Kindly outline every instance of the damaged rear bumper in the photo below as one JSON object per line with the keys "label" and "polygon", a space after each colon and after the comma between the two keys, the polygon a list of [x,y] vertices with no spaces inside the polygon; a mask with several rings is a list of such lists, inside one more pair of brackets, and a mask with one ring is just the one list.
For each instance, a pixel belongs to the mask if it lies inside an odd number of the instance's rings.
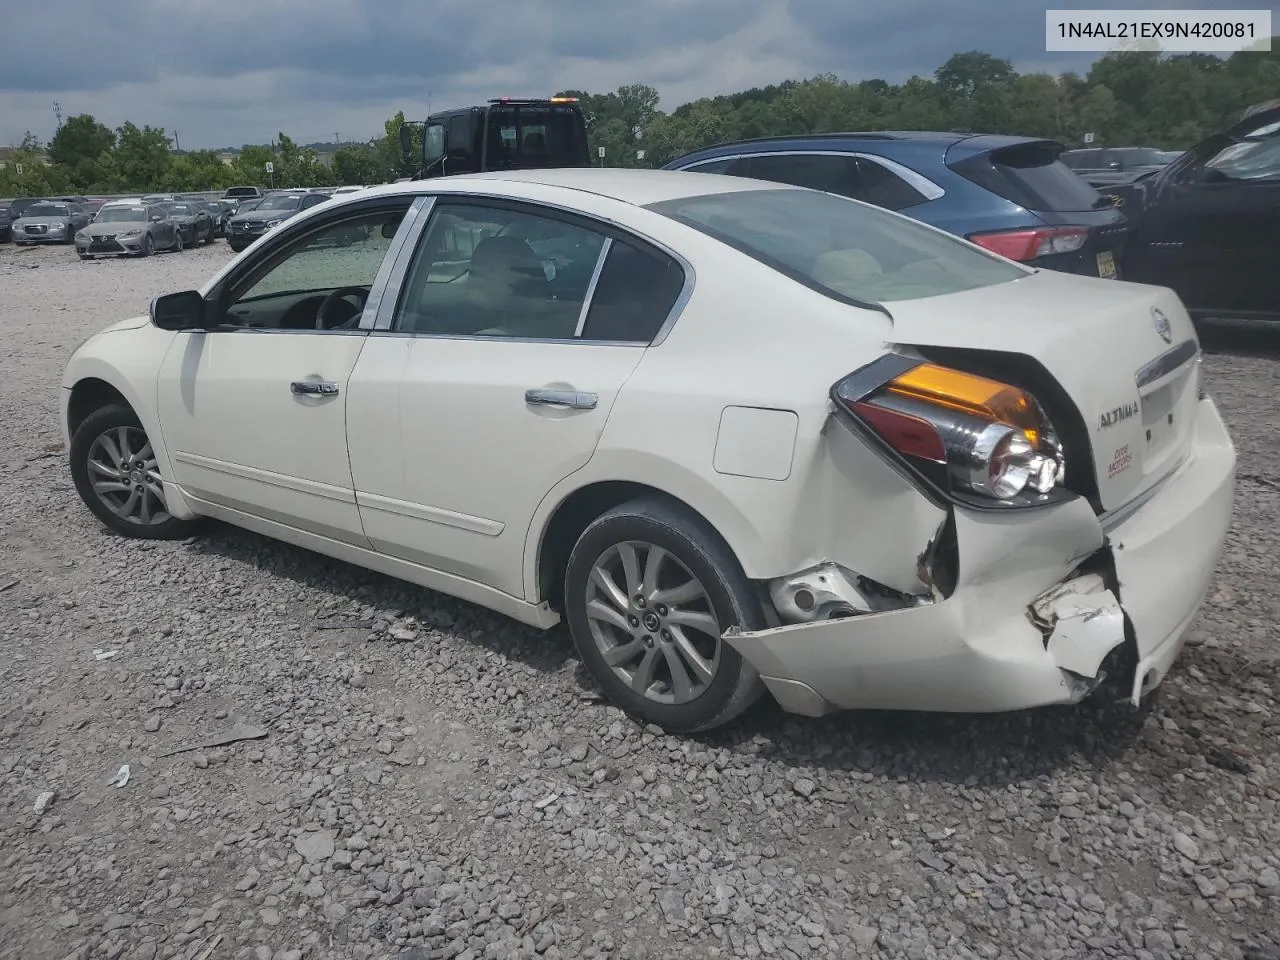
{"label": "damaged rear bumper", "polygon": [[1188,454],[1179,468],[1142,498],[1113,515],[1099,518],[1083,498],[1036,511],[1003,513],[954,510],[958,571],[954,592],[937,602],[890,611],[725,635],[728,642],[756,669],[783,709],[815,717],[835,709],[869,708],[990,713],[1078,701],[1099,684],[1109,656],[1131,640],[1138,668],[1125,681],[1134,701],[1160,683],[1181,649],[1185,633],[1207,591],[1231,519],[1236,454],[1215,406],[1207,399],[1200,402]]}

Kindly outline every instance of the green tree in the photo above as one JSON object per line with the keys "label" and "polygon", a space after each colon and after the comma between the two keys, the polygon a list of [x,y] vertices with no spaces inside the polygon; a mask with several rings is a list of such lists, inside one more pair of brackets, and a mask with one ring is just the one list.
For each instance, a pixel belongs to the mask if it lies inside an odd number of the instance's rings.
{"label": "green tree", "polygon": [[48,155],[51,162],[61,167],[69,180],[78,188],[87,189],[102,182],[104,157],[116,147],[116,134],[89,114],[80,114],[69,118],[55,134],[48,147]]}
{"label": "green tree", "polygon": [[379,158],[374,148],[368,144],[344,144],[334,154],[332,160],[332,170],[339,183],[343,185],[359,185],[376,183],[381,181],[385,172],[379,165]]}
{"label": "green tree", "polygon": [[165,182],[172,162],[169,140],[163,128],[144,126],[140,128],[131,122],[126,122],[117,130],[117,144],[113,154],[117,174],[123,188],[133,190],[154,190]]}
{"label": "green tree", "polygon": [[[35,142],[33,137],[30,141],[24,139],[24,145],[9,154],[5,167],[0,170],[0,196],[14,197],[19,196],[41,196],[53,194],[68,193],[74,188],[61,167],[49,163],[44,153],[32,148]],[[23,172],[18,172],[19,166]]]}

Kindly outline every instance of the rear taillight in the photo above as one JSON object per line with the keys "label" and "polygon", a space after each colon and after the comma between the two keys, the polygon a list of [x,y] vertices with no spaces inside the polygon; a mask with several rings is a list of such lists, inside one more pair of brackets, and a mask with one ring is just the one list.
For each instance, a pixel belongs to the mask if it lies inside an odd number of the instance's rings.
{"label": "rear taillight", "polygon": [[833,390],[834,399],[928,482],[948,496],[973,496],[1008,505],[1032,505],[1055,499],[1065,479],[1065,459],[1055,431],[1033,396],[1021,388],[942,366],[895,356],[885,359],[886,380],[868,389],[875,364],[841,381]]}
{"label": "rear taillight", "polygon": [[1089,231],[1088,227],[1045,227],[1039,228],[971,234],[967,237],[971,242],[1000,255],[1016,261],[1027,261],[1046,255],[1068,253],[1081,249],[1087,239]]}

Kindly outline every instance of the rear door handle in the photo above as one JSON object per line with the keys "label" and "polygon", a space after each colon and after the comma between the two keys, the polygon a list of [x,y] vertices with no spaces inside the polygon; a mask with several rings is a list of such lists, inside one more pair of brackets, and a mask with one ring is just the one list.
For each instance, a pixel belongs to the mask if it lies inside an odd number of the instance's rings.
{"label": "rear door handle", "polygon": [[332,396],[339,394],[339,386],[336,382],[326,381],[295,381],[290,384],[291,392],[295,395],[318,396]]}
{"label": "rear door handle", "polygon": [[598,404],[598,398],[595,393],[566,390],[540,389],[530,389],[525,391],[525,400],[527,404],[553,406],[574,409],[588,410],[596,408]]}

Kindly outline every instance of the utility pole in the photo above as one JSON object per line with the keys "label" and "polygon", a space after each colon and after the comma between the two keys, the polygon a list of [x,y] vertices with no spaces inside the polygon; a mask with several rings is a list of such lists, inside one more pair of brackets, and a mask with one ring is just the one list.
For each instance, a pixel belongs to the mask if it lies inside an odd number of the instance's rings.
{"label": "utility pole", "polygon": [[174,136],[174,148],[175,152],[181,152],[180,142],[179,137],[179,132],[176,128],[173,132]]}
{"label": "utility pole", "polygon": [[54,100],[53,107],[56,123],[56,131],[60,131],[63,125],[62,114],[62,108],[60,102]]}
{"label": "utility pole", "polygon": [[335,131],[335,145],[340,145],[341,142],[339,132]]}

